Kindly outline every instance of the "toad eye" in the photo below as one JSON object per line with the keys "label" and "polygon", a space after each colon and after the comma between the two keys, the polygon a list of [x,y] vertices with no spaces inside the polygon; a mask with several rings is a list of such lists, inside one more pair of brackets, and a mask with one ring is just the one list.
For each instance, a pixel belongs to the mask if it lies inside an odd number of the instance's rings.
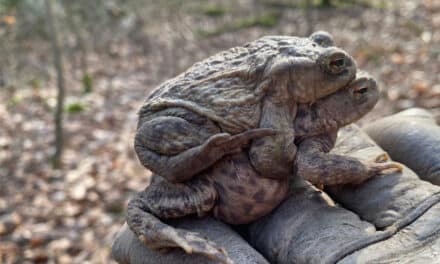
{"label": "toad eye", "polygon": [[343,58],[339,58],[334,60],[329,63],[329,66],[336,71],[337,71],[341,68],[345,66],[345,59]]}
{"label": "toad eye", "polygon": [[355,90],[354,91],[355,94],[364,94],[368,92],[368,87],[364,86],[362,87],[361,87]]}
{"label": "toad eye", "polygon": [[336,53],[331,54],[328,59],[328,66],[327,66],[331,73],[336,74],[340,74],[344,72],[347,68],[349,64],[346,57],[344,53],[338,52],[334,52]]}

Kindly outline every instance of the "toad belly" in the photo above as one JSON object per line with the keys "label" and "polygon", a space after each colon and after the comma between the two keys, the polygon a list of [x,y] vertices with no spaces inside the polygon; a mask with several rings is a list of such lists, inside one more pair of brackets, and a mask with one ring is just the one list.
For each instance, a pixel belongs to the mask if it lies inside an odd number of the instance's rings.
{"label": "toad belly", "polygon": [[269,213],[285,199],[288,193],[288,176],[284,179],[272,179],[269,177],[263,177],[255,171],[245,153],[240,153],[233,156],[226,157],[216,164],[212,169],[211,173],[213,184],[218,193],[218,201],[216,205],[213,209],[213,213],[215,217],[229,224],[245,224],[253,221]]}

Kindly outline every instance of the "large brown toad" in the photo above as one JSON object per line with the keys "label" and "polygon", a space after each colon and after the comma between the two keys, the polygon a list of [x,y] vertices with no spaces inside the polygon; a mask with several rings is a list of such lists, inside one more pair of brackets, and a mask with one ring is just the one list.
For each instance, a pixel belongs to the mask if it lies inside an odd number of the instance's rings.
{"label": "large brown toad", "polygon": [[[326,32],[316,32],[309,38],[282,36],[264,37],[242,46],[222,52],[192,66],[185,72],[159,86],[147,99],[139,113],[138,129],[135,141],[135,149],[142,164],[165,181],[175,183],[187,183],[198,180],[194,176],[204,172],[223,158],[242,152],[242,148],[252,141],[251,146],[246,151],[250,166],[266,181],[264,185],[267,189],[265,200],[266,207],[273,208],[282,200],[287,189],[287,179],[292,173],[296,152],[294,122],[299,103],[311,103],[342,88],[355,78],[356,66],[352,58],[342,50],[334,47],[332,37]],[[127,221],[131,229],[151,246],[160,248],[178,246],[189,252],[196,251],[211,255],[223,255],[214,247],[210,247],[211,251],[201,247],[207,244],[184,246],[198,239],[178,234],[167,226],[158,224],[142,203],[137,204],[136,199],[130,203]],[[175,217],[190,213],[191,208],[177,213],[177,206],[170,201],[169,206],[176,210]],[[192,199],[187,200],[183,199],[178,204],[200,204],[197,200]],[[258,215],[270,209],[260,209]],[[163,193],[157,190],[156,194],[159,198]],[[206,208],[210,209],[212,205],[208,202]],[[179,197],[180,193],[176,191],[175,195]],[[215,202],[215,194],[211,202]]]}
{"label": "large brown toad", "polygon": [[[232,224],[241,224],[253,221],[266,214],[278,205],[287,195],[289,176],[282,179],[273,179],[260,174],[253,166],[247,154],[249,150],[245,148],[241,152],[224,157],[212,166],[185,183],[172,183],[157,175],[154,176],[151,185],[130,202],[129,207],[128,223],[134,232],[149,246],[158,248],[175,247],[180,247],[189,252],[202,253],[227,263],[228,259],[220,249],[210,242],[200,238],[196,234],[170,227],[159,221],[155,216],[166,219],[180,217],[191,214],[203,215],[211,212],[215,217]],[[378,93],[375,81],[368,77],[364,76],[358,78],[347,87],[336,93],[318,101],[311,107],[304,104],[299,105],[299,114],[292,125],[299,140],[301,163],[296,162],[297,174],[313,182],[329,184],[361,181],[373,176],[385,169],[396,168],[395,164],[364,164],[357,160],[339,156],[321,154],[318,158],[322,165],[317,167],[313,166],[317,161],[315,153],[324,151],[319,147],[312,153],[312,146],[319,146],[325,142],[330,141],[327,145],[333,143],[334,136],[338,128],[355,121],[369,111],[376,104],[378,97]],[[313,173],[318,173],[323,178],[316,179]],[[249,132],[232,137],[241,137]],[[359,175],[349,173],[361,171]],[[328,172],[335,168],[335,173]],[[342,178],[336,173],[342,173]],[[318,135],[313,138],[309,135]],[[313,174],[307,173],[308,169]],[[308,141],[317,144],[312,145]]]}
{"label": "large brown toad", "polygon": [[[356,66],[352,58],[342,50],[334,47],[332,37],[326,32],[316,32],[309,38],[282,36],[264,37],[240,47],[233,48],[195,64],[185,72],[159,86],[148,98],[141,110],[135,142],[135,149],[143,165],[155,173],[154,182],[163,178],[165,189],[173,187],[167,183],[173,183],[177,186],[199,186],[195,183],[205,171],[215,169],[222,159],[229,159],[232,165],[241,160],[259,179],[259,186],[265,190],[264,199],[260,199],[260,193],[254,194],[259,203],[251,215],[233,219],[223,209],[217,212],[218,217],[230,223],[242,223],[265,214],[277,205],[285,196],[288,178],[292,175],[296,151],[295,139],[300,133],[294,124],[299,106],[311,103],[346,86],[356,77]],[[204,248],[208,243],[193,244],[198,238],[180,234],[157,221],[141,198],[130,202],[127,221],[133,231],[152,247],[182,247],[187,251],[201,252],[211,256],[219,253],[214,247]],[[151,195],[169,198],[171,194],[180,199],[159,203],[156,215],[166,218],[164,207],[172,209],[168,216],[178,217],[193,213],[201,214],[212,209],[212,204],[216,202],[217,193],[211,187],[193,191],[199,194],[205,192],[203,201],[205,205],[200,209],[200,197],[189,195],[187,200],[178,189],[167,193],[157,188]],[[229,171],[225,164],[223,171]],[[206,187],[210,184],[198,184]],[[328,125],[327,119],[323,124]]]}
{"label": "large brown toad", "polygon": [[[299,103],[311,103],[346,86],[356,76],[356,66],[352,58],[342,50],[332,46],[333,41],[329,33],[317,32],[309,38],[304,38],[285,36],[270,36],[259,39],[240,47],[236,47],[220,53],[194,65],[185,72],[159,86],[147,99],[140,111],[138,127],[135,143],[135,149],[142,164],[153,172],[172,182],[185,182],[198,173],[208,168],[224,156],[239,151],[242,146],[253,140],[249,153],[250,161],[257,171],[266,177],[277,179],[282,179],[291,173],[296,151],[294,142],[295,134],[293,126]],[[286,132],[274,134],[269,130],[251,131],[248,130],[266,128]],[[241,133],[246,133],[241,136],[233,136]]]}

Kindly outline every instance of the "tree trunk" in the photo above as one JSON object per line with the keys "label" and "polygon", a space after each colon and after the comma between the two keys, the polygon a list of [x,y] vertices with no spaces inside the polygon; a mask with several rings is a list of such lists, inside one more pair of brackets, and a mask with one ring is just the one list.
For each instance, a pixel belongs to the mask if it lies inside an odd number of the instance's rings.
{"label": "tree trunk", "polygon": [[50,35],[53,54],[54,65],[56,70],[57,76],[57,102],[55,114],[55,152],[52,159],[53,164],[54,168],[58,168],[61,166],[61,162],[63,149],[63,112],[65,89],[64,70],[63,68],[62,53],[59,42],[57,29],[56,20],[53,14],[52,4],[51,0],[46,0],[45,3],[46,3],[47,21],[49,29]]}
{"label": "tree trunk", "polygon": [[[83,6],[79,9],[75,9],[75,5],[79,5],[73,1],[69,1],[65,3],[66,14],[66,18],[71,30],[74,35],[76,40],[76,44],[75,51],[79,51],[79,66],[81,70],[81,80],[83,88],[83,93],[90,93],[93,89],[93,83],[91,74],[89,73],[87,60],[88,56],[88,49],[85,35],[84,31],[81,27],[81,20],[85,17],[83,13]],[[76,57],[76,52],[74,52],[73,56]]]}

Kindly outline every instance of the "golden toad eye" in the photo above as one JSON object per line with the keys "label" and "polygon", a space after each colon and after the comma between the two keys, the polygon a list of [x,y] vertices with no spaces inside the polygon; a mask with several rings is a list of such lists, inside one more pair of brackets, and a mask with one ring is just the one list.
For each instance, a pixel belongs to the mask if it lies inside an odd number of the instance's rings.
{"label": "golden toad eye", "polygon": [[335,74],[339,74],[343,72],[347,67],[346,58],[344,54],[342,53],[336,52],[329,57],[328,66],[329,69],[331,73]]}
{"label": "golden toad eye", "polygon": [[354,89],[354,93],[360,94],[364,94],[368,92],[368,87],[364,86],[359,88],[355,90]]}

